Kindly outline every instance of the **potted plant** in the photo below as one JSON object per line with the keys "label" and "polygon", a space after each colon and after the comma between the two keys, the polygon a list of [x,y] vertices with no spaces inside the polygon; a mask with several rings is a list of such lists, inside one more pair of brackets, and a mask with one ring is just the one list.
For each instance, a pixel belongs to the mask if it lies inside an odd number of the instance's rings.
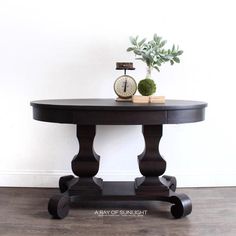
{"label": "potted plant", "polygon": [[132,46],[127,49],[128,53],[132,51],[135,55],[137,60],[140,60],[146,63],[147,67],[147,73],[145,79],[141,80],[138,85],[138,90],[142,96],[150,96],[156,92],[156,83],[152,80],[151,75],[153,68],[160,72],[160,66],[164,63],[168,62],[172,65],[175,63],[179,63],[180,61],[179,56],[184,52],[177,47],[173,44],[172,48],[166,50],[164,47],[166,44],[168,42],[155,34],[154,33],[153,39],[147,42],[146,39],[139,40],[139,36],[134,37],[130,37],[130,41]]}

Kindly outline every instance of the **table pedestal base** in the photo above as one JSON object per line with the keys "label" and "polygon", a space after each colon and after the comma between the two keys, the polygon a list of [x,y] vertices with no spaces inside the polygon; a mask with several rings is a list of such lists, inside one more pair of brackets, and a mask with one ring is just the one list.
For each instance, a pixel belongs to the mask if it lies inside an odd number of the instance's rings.
{"label": "table pedestal base", "polygon": [[[176,188],[176,178],[169,176],[162,176],[160,180],[167,190],[167,191],[162,192],[154,194],[147,194],[145,189],[143,194],[141,194],[141,191],[137,193],[136,189],[136,185],[137,181],[106,181],[102,183],[102,191],[91,191],[90,186],[92,185],[88,184],[83,186],[78,186],[78,178],[71,175],[69,176],[65,176],[60,178],[59,185],[61,193],[53,196],[49,201],[48,208],[49,213],[55,218],[62,219],[68,215],[70,207],[70,203],[78,203],[82,201],[86,201],[90,200],[94,201],[105,200],[113,201],[117,200],[119,201],[123,200],[127,201],[132,200],[152,200],[168,202],[172,204],[171,209],[171,213],[174,218],[180,218],[185,216],[191,213],[192,209],[191,201],[187,195],[183,194],[179,194],[174,192]],[[101,179],[95,179],[96,183],[100,183]]]}
{"label": "table pedestal base", "polygon": [[61,219],[65,217],[69,212],[70,202],[79,202],[83,200],[155,200],[168,202],[172,204],[171,211],[172,215],[176,218],[181,218],[191,213],[192,207],[190,199],[184,194],[176,194],[176,181],[175,177],[169,176],[162,176],[166,168],[166,163],[159,153],[159,143],[162,136],[162,125],[143,125],[143,134],[145,142],[145,147],[143,152],[138,157],[138,162],[140,171],[143,177],[137,178],[132,182],[112,182],[108,181],[104,182],[99,178],[95,177],[99,169],[99,155],[93,150],[93,143],[96,132],[96,128],[95,125],[77,125],[77,136],[80,146],[79,152],[72,161],[72,169],[77,178],[72,175],[61,177],[59,183],[61,194],[55,195],[49,200],[48,209],[49,212],[53,217]]}
{"label": "table pedestal base", "polygon": [[140,177],[135,179],[135,190],[137,195],[146,195],[146,194],[150,195],[154,195],[167,196],[169,195],[169,187],[162,183],[162,178],[158,177]]}

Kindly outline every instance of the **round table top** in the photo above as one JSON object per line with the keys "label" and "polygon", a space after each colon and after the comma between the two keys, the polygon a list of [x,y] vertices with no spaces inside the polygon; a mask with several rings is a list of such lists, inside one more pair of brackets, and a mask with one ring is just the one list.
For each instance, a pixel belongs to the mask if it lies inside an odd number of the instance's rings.
{"label": "round table top", "polygon": [[147,104],[140,104],[129,102],[118,102],[113,99],[54,99],[52,100],[44,100],[32,101],[31,104],[34,107],[44,107],[68,109],[99,110],[171,110],[186,109],[190,109],[203,108],[207,106],[207,103],[198,101],[180,100],[166,100],[166,102],[162,104],[149,103]]}
{"label": "round table top", "polygon": [[138,104],[130,102],[118,102],[113,99],[54,99],[52,100],[43,100],[33,101],[30,103],[33,108],[34,119],[42,121],[64,123],[87,124],[160,124],[183,123],[195,122],[204,120],[204,113],[207,103],[198,101],[180,100],[166,100],[164,104]]}

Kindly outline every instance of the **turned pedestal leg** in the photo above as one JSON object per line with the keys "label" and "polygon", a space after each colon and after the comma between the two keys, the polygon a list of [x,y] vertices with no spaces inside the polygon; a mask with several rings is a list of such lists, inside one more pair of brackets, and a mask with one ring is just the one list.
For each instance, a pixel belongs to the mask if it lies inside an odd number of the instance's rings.
{"label": "turned pedestal leg", "polygon": [[77,181],[70,189],[70,194],[92,194],[97,193],[95,194],[101,193],[102,189],[102,179],[94,177],[97,173],[99,169],[99,161],[100,157],[96,153],[93,148],[93,143],[96,132],[96,125],[85,125],[83,126],[77,125],[77,137],[80,145],[79,149],[79,153],[75,156],[71,163],[73,172],[75,175],[79,177]]}
{"label": "turned pedestal leg", "polygon": [[76,155],[74,157],[71,164],[73,173],[80,178],[75,178],[72,176],[65,176],[60,178],[59,185],[60,189],[62,193],[68,191],[70,196],[75,195],[87,194],[85,195],[93,194],[100,194],[102,190],[102,179],[94,177],[97,173],[99,169],[99,161],[100,157],[96,153],[93,148],[93,142],[95,137],[96,131],[96,125],[77,125],[77,136],[79,143],[79,153]]}
{"label": "turned pedestal leg", "polygon": [[139,169],[143,177],[135,179],[135,189],[137,194],[145,194],[163,196],[169,196],[169,187],[167,183],[169,181],[164,182],[160,176],[165,172],[166,168],[166,162],[161,156],[159,152],[159,143],[162,136],[162,125],[143,125],[142,129],[145,142],[145,146],[144,150],[142,154],[138,156]]}
{"label": "turned pedestal leg", "polygon": [[76,196],[87,195],[85,196],[94,195],[101,195],[102,191],[102,179],[94,177],[97,173],[99,169],[99,157],[96,153],[93,148],[93,143],[96,132],[96,125],[85,125],[83,126],[77,125],[77,137],[80,145],[79,149],[79,153],[74,157],[71,164],[73,173],[79,178],[75,178],[73,175],[65,176],[61,177],[59,181],[59,185],[61,193],[51,197],[48,204],[48,210],[51,215],[55,218],[63,219],[68,213],[70,204],[71,196]]}
{"label": "turned pedestal leg", "polygon": [[159,177],[165,172],[166,166],[166,162],[161,156],[159,152],[159,144],[162,134],[162,125],[143,125],[143,133],[145,141],[145,148],[142,154],[138,156],[139,167],[141,174],[142,172],[143,177],[135,179],[135,190],[137,195],[155,195],[157,200],[164,201],[172,203],[171,211],[172,215],[176,218],[180,218],[187,215],[191,213],[192,209],[191,201],[187,195],[183,194],[179,194],[175,193],[176,187],[176,178],[172,176],[165,176]]}

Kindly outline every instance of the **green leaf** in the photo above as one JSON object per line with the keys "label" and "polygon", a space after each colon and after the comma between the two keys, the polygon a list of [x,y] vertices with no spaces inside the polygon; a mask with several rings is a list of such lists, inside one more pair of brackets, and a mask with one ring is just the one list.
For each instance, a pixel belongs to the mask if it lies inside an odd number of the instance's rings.
{"label": "green leaf", "polygon": [[134,50],[133,50],[136,55],[141,55],[141,51],[140,50],[135,48]]}
{"label": "green leaf", "polygon": [[173,44],[172,48],[172,52],[175,51],[175,45]]}
{"label": "green leaf", "polygon": [[163,56],[163,59],[167,60],[167,61],[172,59],[174,57],[171,55],[167,55]]}
{"label": "green leaf", "polygon": [[156,43],[159,44],[162,38],[162,37],[157,36],[157,34],[154,34],[153,38]]}
{"label": "green leaf", "polygon": [[133,45],[137,45],[137,42],[135,38],[131,36],[129,39],[130,39],[130,41]]}
{"label": "green leaf", "polygon": [[156,64],[159,66],[161,66],[161,62],[158,60],[157,59]]}
{"label": "green leaf", "polygon": [[181,50],[177,52],[177,55],[182,55],[183,53],[183,51]]}
{"label": "green leaf", "polygon": [[170,64],[173,65],[174,63],[174,61],[172,60],[170,60]]}
{"label": "green leaf", "polygon": [[146,38],[145,38],[138,43],[139,47],[143,45],[143,44],[146,40]]}
{"label": "green leaf", "polygon": [[173,59],[176,63],[180,63],[180,59],[178,57],[174,57]]}
{"label": "green leaf", "polygon": [[163,40],[160,44],[159,46],[162,47],[168,42],[165,40]]}
{"label": "green leaf", "polygon": [[155,33],[153,37],[154,41],[157,41],[158,39],[158,37],[156,33]]}
{"label": "green leaf", "polygon": [[155,69],[159,72],[160,72],[160,70],[158,66],[154,66]]}
{"label": "green leaf", "polygon": [[152,48],[154,48],[156,46],[156,42],[154,41],[150,41],[149,43]]}
{"label": "green leaf", "polygon": [[134,47],[129,47],[128,49],[127,47],[127,52],[133,51],[134,49]]}

